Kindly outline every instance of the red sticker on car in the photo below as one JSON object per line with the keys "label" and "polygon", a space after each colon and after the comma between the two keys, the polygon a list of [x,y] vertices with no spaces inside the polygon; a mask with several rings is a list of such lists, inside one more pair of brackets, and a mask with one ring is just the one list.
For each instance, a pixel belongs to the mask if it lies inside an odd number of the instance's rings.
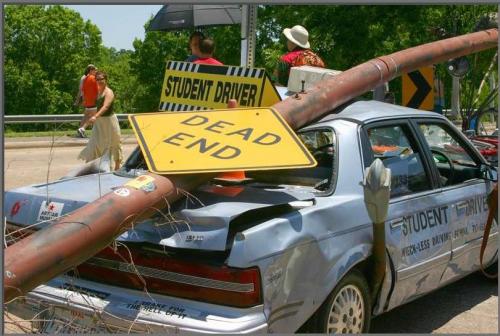
{"label": "red sticker on car", "polygon": [[25,200],[21,201],[16,201],[12,207],[10,211],[10,217],[12,217],[16,216],[19,212],[22,206],[28,202]]}

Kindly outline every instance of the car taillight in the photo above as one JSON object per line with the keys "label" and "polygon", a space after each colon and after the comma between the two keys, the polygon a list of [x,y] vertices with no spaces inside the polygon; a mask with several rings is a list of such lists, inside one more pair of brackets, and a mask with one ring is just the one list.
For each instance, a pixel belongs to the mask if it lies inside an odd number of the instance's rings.
{"label": "car taillight", "polygon": [[[251,307],[261,303],[261,286],[259,269],[255,267],[242,269],[229,267],[224,265],[208,265],[203,263],[176,259],[163,254],[146,252],[139,247],[119,247],[114,250],[108,247],[75,269],[79,277],[99,282],[133,289],[142,290],[146,289],[150,292],[218,304],[237,307]],[[11,235],[12,242],[25,237],[36,230],[25,229],[7,222],[7,233]]]}
{"label": "car taillight", "polygon": [[[216,266],[208,265],[196,262],[179,260],[164,255],[154,254],[144,254],[136,250],[126,251],[122,249],[115,251],[107,248],[83,264],[77,267],[78,276],[86,279],[133,289],[144,290],[155,293],[235,307],[251,307],[261,303],[261,292],[260,273],[258,268],[254,267],[242,269],[229,267],[224,265]],[[131,261],[122,257],[129,255],[133,256]]]}

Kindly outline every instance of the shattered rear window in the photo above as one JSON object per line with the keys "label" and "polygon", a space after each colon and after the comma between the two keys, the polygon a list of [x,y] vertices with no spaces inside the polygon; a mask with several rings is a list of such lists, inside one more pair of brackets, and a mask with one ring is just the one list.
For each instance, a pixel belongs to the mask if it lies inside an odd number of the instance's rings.
{"label": "shattered rear window", "polygon": [[[256,182],[261,182],[273,184],[279,184],[294,185],[312,187],[319,191],[324,191],[329,190],[332,184],[335,171],[334,162],[335,162],[336,142],[335,134],[332,129],[315,129],[297,133],[299,137],[305,146],[315,158],[318,164],[314,167],[310,168],[281,169],[277,170],[247,171],[246,177],[251,178]],[[132,153],[118,173],[124,175],[132,175],[148,169],[141,151],[138,146],[135,151]]]}
{"label": "shattered rear window", "polygon": [[257,181],[262,182],[281,184],[296,185],[313,187],[319,191],[325,191],[329,189],[332,184],[335,170],[336,140],[334,132],[330,129],[315,129],[297,133],[299,137],[309,151],[315,158],[317,162],[317,166],[310,168],[285,169],[247,172],[247,176],[253,178]]}

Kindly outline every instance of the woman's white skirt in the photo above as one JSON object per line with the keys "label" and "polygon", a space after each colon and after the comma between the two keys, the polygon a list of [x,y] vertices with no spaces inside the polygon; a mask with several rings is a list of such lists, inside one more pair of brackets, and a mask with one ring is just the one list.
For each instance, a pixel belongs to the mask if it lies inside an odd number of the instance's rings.
{"label": "woman's white skirt", "polygon": [[110,163],[111,165],[111,169],[114,169],[114,164],[118,159],[121,163],[123,159],[122,155],[121,134],[118,119],[114,113],[110,116],[102,116],[97,118],[92,129],[92,134],[85,148],[79,154],[78,159],[81,159],[87,162],[97,159],[104,155],[107,150],[111,157]]}

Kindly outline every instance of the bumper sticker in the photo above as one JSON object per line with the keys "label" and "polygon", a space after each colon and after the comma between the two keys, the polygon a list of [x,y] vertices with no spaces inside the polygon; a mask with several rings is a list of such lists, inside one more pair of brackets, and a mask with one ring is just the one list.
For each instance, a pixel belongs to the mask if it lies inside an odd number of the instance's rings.
{"label": "bumper sticker", "polygon": [[64,206],[64,203],[54,202],[49,202],[48,205],[46,201],[43,201],[41,205],[37,219],[37,221],[43,221],[52,220],[61,216],[62,211]]}
{"label": "bumper sticker", "polygon": [[119,196],[124,197],[128,197],[130,195],[130,191],[126,188],[119,188],[115,190],[114,193]]}
{"label": "bumper sticker", "polygon": [[12,207],[10,213],[10,217],[13,217],[17,215],[21,209],[22,206],[28,203],[28,201],[27,200],[24,200],[20,201],[16,201]]}
{"label": "bumper sticker", "polygon": [[151,192],[155,190],[156,188],[153,177],[148,175],[142,175],[126,183],[125,186],[145,191],[146,192]]}
{"label": "bumper sticker", "polygon": [[175,317],[180,319],[184,319],[187,315],[185,309],[183,308],[171,305],[163,304],[153,302],[139,301],[137,300],[133,303],[127,303],[123,304],[124,308],[131,310],[156,314]]}

